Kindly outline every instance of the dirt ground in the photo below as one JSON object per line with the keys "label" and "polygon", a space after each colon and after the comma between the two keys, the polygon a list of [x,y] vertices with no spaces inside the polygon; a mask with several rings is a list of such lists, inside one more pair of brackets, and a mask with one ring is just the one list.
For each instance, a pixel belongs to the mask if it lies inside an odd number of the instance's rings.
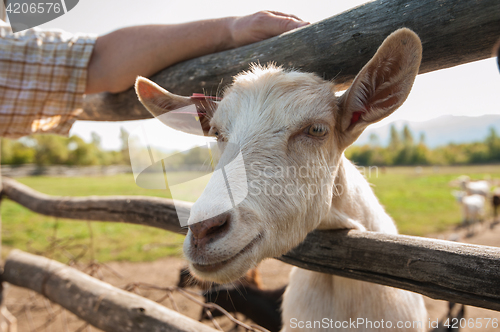
{"label": "dirt ground", "polygon": [[[60,332],[101,331],[86,324],[75,316],[33,292],[9,285],[6,290],[5,302],[9,310],[18,320],[18,332],[24,332]],[[180,258],[166,258],[151,262],[144,263],[114,262],[107,264],[98,270],[97,276],[113,285],[122,288],[133,283],[141,282],[163,287],[176,286],[179,276],[179,271],[186,263]],[[458,239],[463,242],[500,247],[500,224],[492,229],[487,224],[472,237],[466,237],[464,230],[435,235],[436,238],[451,239]],[[272,258],[261,263],[259,267],[265,287],[270,289],[277,288],[287,283],[290,266]],[[167,299],[161,302],[166,306],[175,310],[174,305],[182,313],[197,320],[200,316],[202,307],[178,293],[172,293],[173,301]],[[445,317],[448,311],[448,302],[425,298],[430,319],[434,321]],[[466,306],[465,311],[465,318],[484,318],[492,318],[496,318],[500,323],[500,312]],[[166,293],[159,291],[153,291],[136,287],[136,292],[153,300],[161,299]],[[218,322],[225,331],[229,330],[235,325],[226,318],[217,318]],[[500,327],[492,328],[490,323],[490,328],[465,328],[460,331],[500,331]],[[211,321],[204,321],[211,326]],[[237,317],[244,320],[242,316]]]}

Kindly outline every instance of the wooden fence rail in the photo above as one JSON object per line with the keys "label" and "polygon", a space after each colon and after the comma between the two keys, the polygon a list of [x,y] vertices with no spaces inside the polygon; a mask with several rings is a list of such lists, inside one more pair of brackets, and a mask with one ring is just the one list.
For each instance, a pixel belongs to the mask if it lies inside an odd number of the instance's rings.
{"label": "wooden fence rail", "polygon": [[[340,230],[342,231],[316,231],[311,233],[302,244],[278,259],[302,268],[400,288],[423,294],[433,298],[451,301],[500,311],[500,248],[464,244],[447,241],[399,235],[389,235],[380,233]],[[123,222],[145,225],[185,234],[185,229],[179,226],[172,200],[151,197],[115,196],[111,198],[94,196],[73,198],[50,196],[39,193],[11,179],[3,178],[3,194],[14,201],[36,212],[47,215],[75,219]],[[189,209],[190,203],[186,203],[184,208]]]}
{"label": "wooden fence rail", "polygon": [[[314,72],[327,79],[334,79],[339,83],[349,83],[375,52],[385,37],[397,29],[403,27],[410,28],[420,36],[423,46],[423,56],[420,73],[429,72],[491,57],[494,45],[500,36],[500,2],[496,0],[420,0],[416,1],[402,0],[379,0],[373,1],[307,27],[260,42],[243,47],[186,61],[165,69],[153,76],[152,80],[174,93],[184,95],[205,91],[212,94],[232,82],[232,76],[248,68],[249,64],[274,62],[287,68],[295,68],[309,72]],[[142,119],[151,117],[136,97],[135,91],[130,90],[117,94],[106,93],[86,96],[83,112],[79,119],[111,121]]]}
{"label": "wooden fence rail", "polygon": [[138,331],[159,332],[213,332],[218,331],[148,299],[112,286],[64,264],[39,256],[34,255],[17,250],[13,250],[9,255],[6,261],[2,280],[14,285],[30,289],[37,292],[53,302],[58,304],[92,325],[106,332],[134,332]]}
{"label": "wooden fence rail", "polygon": [[[2,183],[3,187],[2,194],[14,201],[37,213],[50,216],[73,219],[99,221],[123,222],[154,227],[182,234],[187,232],[186,228],[181,228],[174,205],[172,200],[145,196],[109,196],[71,197],[51,196],[36,191],[10,178],[2,177]],[[186,203],[186,209],[190,208],[191,203]]]}

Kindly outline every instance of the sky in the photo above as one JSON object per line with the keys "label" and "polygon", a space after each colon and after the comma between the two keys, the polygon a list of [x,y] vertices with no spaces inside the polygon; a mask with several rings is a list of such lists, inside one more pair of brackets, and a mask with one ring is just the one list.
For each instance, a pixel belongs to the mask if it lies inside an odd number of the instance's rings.
{"label": "sky", "polygon": [[[367,2],[360,0],[339,1],[323,0],[296,1],[292,0],[256,0],[240,2],[227,0],[215,1],[188,0],[180,1],[156,0],[80,0],[77,6],[65,15],[44,24],[39,28],[56,28],[76,33],[81,32],[103,34],[127,26],[143,24],[171,24],[218,17],[248,15],[260,10],[273,10],[295,15],[308,22],[315,23]],[[500,77],[495,59],[491,58],[486,60],[471,63],[418,76],[409,97],[403,106],[390,116],[373,126],[380,126],[396,120],[423,121],[449,114],[457,115],[478,116],[486,114],[500,114]],[[121,126],[130,132],[137,128],[144,121],[104,122],[77,121],[71,130],[71,134],[76,134],[90,142],[91,132],[95,132],[102,137],[102,146],[106,149],[119,149],[119,132]],[[174,149],[183,150],[203,143],[194,137],[165,128],[164,136],[169,138]]]}

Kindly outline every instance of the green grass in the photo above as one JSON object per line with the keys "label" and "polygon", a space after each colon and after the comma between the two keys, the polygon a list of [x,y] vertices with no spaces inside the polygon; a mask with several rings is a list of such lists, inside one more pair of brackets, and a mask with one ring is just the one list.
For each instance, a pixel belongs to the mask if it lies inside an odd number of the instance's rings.
{"label": "green grass", "polygon": [[[102,262],[119,260],[136,261],[146,261],[168,256],[180,256],[183,236],[152,228],[128,224],[97,222],[86,222],[48,217],[36,214],[8,200],[3,200],[1,209],[2,221],[2,241],[5,249],[17,248],[47,255],[62,261],[67,261],[69,257],[84,254],[84,261],[94,258]],[[494,178],[500,178],[500,165],[491,166],[443,167],[438,169],[424,168],[422,174],[416,174],[414,167],[387,168],[385,174],[379,169],[378,176],[372,168],[372,175],[367,174],[367,178],[373,185],[373,189],[388,212],[395,220],[401,233],[413,235],[422,235],[440,232],[451,228],[461,222],[460,208],[451,194],[450,181],[464,173],[475,179],[482,179],[487,174]],[[45,177],[25,177],[17,180],[41,192],[53,195],[81,196],[94,195],[139,195],[169,197],[167,191],[138,188],[131,174],[103,177],[73,177],[69,178]],[[180,187],[180,192],[186,195],[183,199],[192,200],[192,193],[201,189],[190,190]],[[9,250],[3,250],[4,255]]]}
{"label": "green grass", "polygon": [[431,167],[424,167],[418,175],[414,167],[402,167],[386,168],[385,175],[379,168],[378,175],[372,169],[372,175],[367,177],[381,203],[385,206],[386,210],[393,218],[398,226],[400,233],[420,236],[428,234],[442,232],[461,223],[461,213],[460,208],[455,199],[451,194],[451,190],[457,190],[448,184],[460,175],[467,174],[473,179],[483,179],[487,175],[493,178],[500,178],[500,165],[488,165],[484,166],[442,167],[437,168]]}
{"label": "green grass", "polygon": [[[58,245],[54,258],[64,261],[71,257],[85,253],[84,260],[95,258],[102,262],[118,260],[139,261],[153,260],[164,256],[181,255],[181,247],[183,236],[153,228],[127,224],[104,222],[88,222],[54,218],[36,214],[21,206],[9,200],[3,200],[1,209],[2,221],[2,242],[5,248],[17,248],[34,252],[42,252],[50,254],[51,246]],[[69,178],[43,177],[29,177],[16,179],[34,189],[47,194],[66,196],[109,195],[138,195],[168,197],[166,190],[155,190],[138,188],[131,174],[103,177],[73,177]],[[89,239],[92,234],[93,241]]]}

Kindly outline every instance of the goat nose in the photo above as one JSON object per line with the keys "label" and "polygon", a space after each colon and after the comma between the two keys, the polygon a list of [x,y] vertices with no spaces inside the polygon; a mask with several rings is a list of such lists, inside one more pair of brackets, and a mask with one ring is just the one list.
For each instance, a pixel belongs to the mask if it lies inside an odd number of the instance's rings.
{"label": "goat nose", "polygon": [[207,239],[207,241],[212,238],[212,239],[222,234],[227,230],[230,223],[231,215],[230,213],[224,213],[215,217],[204,220],[188,226],[193,235],[194,239],[198,240]]}

